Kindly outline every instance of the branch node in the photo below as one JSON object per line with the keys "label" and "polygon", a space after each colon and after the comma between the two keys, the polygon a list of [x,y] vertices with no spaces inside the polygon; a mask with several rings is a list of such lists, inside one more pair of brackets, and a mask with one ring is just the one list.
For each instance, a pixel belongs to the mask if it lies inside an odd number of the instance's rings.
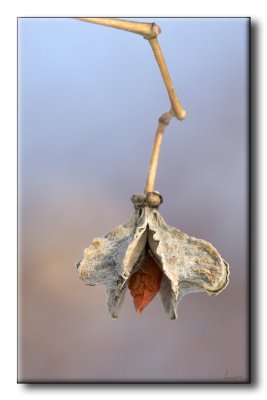
{"label": "branch node", "polygon": [[161,29],[157,24],[153,22],[151,25],[151,33],[147,34],[142,37],[147,40],[151,40],[157,38],[157,36],[161,34]]}
{"label": "branch node", "polygon": [[156,23],[152,23],[152,32],[156,35],[154,36],[159,36],[157,35],[161,34],[161,29]]}
{"label": "branch node", "polygon": [[159,118],[159,123],[161,123],[165,125],[166,126],[170,123],[171,119],[175,116],[172,109],[170,111],[166,112],[160,116],[162,117]]}

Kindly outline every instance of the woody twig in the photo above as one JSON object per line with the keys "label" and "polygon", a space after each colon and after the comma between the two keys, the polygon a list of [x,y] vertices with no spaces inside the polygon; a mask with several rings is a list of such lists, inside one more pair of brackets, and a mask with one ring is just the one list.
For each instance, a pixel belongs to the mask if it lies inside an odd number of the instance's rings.
{"label": "woody twig", "polygon": [[148,40],[160,70],[161,74],[163,80],[169,96],[171,105],[171,109],[159,118],[158,126],[155,137],[145,188],[145,193],[152,192],[154,189],[160,149],[164,132],[166,127],[174,116],[179,120],[182,120],[186,118],[186,113],[181,104],[175,92],[166,63],[157,38],[161,31],[160,27],[154,23],[145,23],[109,18],[78,18],[79,20],[127,31],[141,35]]}

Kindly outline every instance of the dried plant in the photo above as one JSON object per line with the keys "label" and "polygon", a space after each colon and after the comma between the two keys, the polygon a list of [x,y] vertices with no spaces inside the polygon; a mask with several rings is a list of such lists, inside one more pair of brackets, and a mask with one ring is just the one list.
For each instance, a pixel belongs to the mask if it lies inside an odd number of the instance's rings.
{"label": "dried plant", "polygon": [[174,89],[157,37],[161,32],[160,28],[155,24],[135,22],[108,18],[79,18],[80,20],[129,31],[141,35],[149,41],[159,68],[171,102],[171,108],[159,118],[157,131],[155,137],[146,183],[144,194],[132,195],[132,200],[135,210],[129,221],[125,224],[121,225],[102,237],[94,239],[91,245],[85,250],[83,259],[76,264],[81,279],[88,285],[102,284],[106,285],[108,296],[108,307],[112,317],[117,319],[119,309],[128,287],[133,298],[136,311],[141,313],[159,291],[165,311],[171,319],[177,318],[177,306],[179,301],[185,294],[202,291],[212,295],[220,293],[227,285],[229,281],[229,266],[211,244],[203,240],[192,237],[166,224],[157,209],[162,202],[162,196],[154,190],[160,147],[165,129],[173,117],[182,120],[186,117],[186,113],[183,109]]}

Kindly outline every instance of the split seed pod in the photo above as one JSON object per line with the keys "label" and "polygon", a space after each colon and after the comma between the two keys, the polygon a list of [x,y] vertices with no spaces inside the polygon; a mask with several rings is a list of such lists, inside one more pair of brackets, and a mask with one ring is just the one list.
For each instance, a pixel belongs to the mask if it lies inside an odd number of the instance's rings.
{"label": "split seed pod", "polygon": [[106,286],[108,296],[107,300],[109,312],[113,318],[117,318],[119,310],[128,287],[132,295],[137,312],[141,312],[159,291],[162,303],[166,312],[171,319],[177,319],[177,307],[180,300],[185,294],[203,291],[211,295],[217,295],[227,286],[229,279],[229,266],[211,244],[203,240],[192,237],[166,224],[157,209],[162,201],[160,194],[156,192],[151,192],[144,195],[133,195],[132,200],[135,207],[135,212],[127,223],[119,226],[102,237],[94,239],[91,245],[85,250],[83,259],[76,264],[81,280],[88,285],[102,284]]}

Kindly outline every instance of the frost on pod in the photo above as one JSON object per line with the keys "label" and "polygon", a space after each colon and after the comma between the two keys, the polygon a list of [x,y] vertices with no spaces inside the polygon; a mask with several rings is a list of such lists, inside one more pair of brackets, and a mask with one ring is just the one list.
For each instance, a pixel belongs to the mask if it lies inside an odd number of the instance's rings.
{"label": "frost on pod", "polygon": [[83,259],[76,264],[80,278],[86,285],[105,284],[107,291],[107,300],[108,308],[112,318],[117,318],[119,310],[126,292],[129,288],[137,312],[141,312],[159,292],[164,309],[171,319],[177,319],[177,307],[180,300],[185,294],[203,291],[211,295],[217,295],[227,286],[229,279],[229,266],[211,244],[203,240],[192,237],[166,224],[157,209],[162,201],[161,195],[156,192],[151,192],[144,195],[135,195],[131,197],[135,207],[135,212],[127,223],[119,226],[102,237],[94,239],[91,245],[85,250]]}

